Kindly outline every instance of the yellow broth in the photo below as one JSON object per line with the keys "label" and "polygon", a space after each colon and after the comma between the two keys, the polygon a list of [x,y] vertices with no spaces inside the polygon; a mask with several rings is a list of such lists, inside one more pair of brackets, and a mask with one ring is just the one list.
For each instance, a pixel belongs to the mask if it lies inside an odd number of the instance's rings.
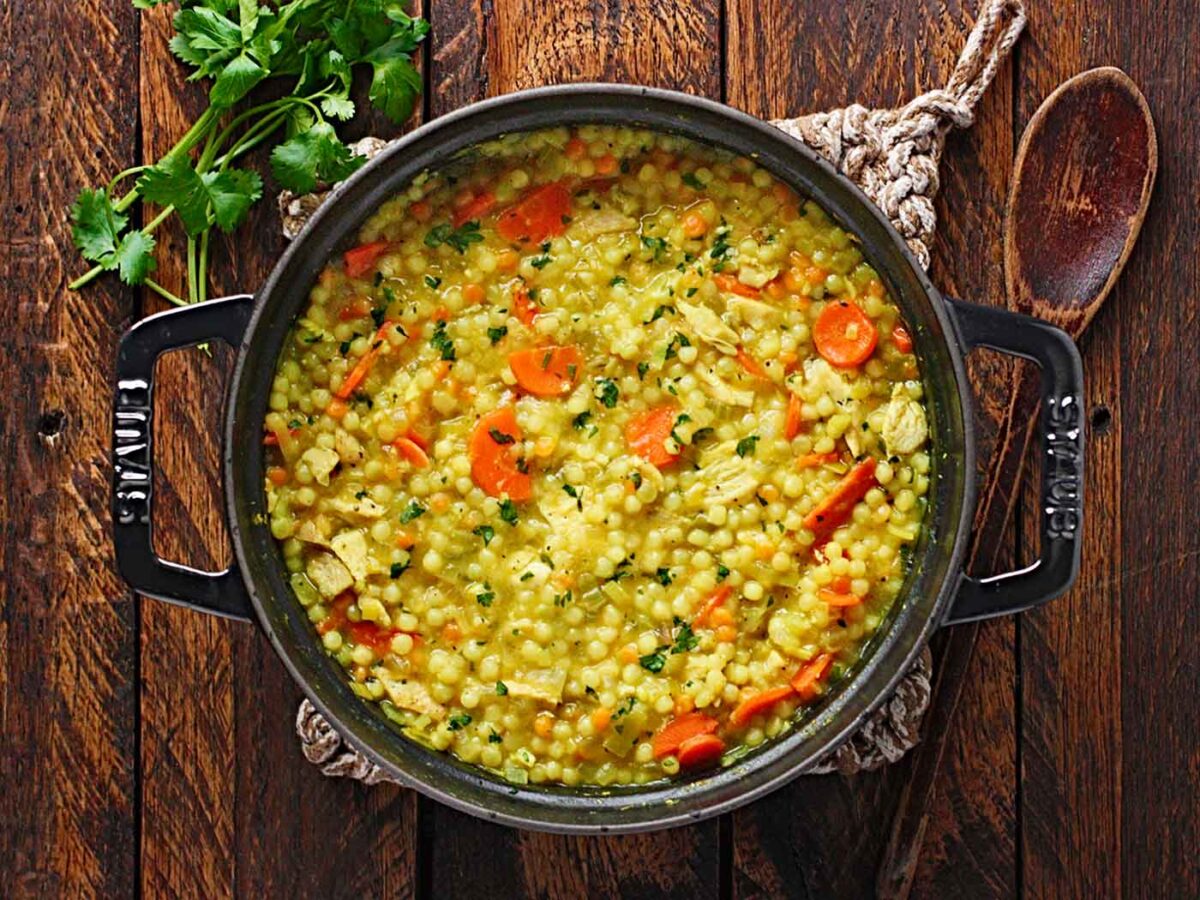
{"label": "yellow broth", "polygon": [[754,162],[673,136],[614,126],[517,134],[478,147],[440,172],[423,174],[366,222],[353,249],[326,266],[280,357],[264,425],[271,460],[265,478],[271,530],[280,543],[297,599],[359,696],[378,703],[408,737],[498,772],[514,783],[637,784],[717,764],[786,730],[854,661],[897,597],[923,517],[930,467],[922,389],[908,331],[853,236]]}

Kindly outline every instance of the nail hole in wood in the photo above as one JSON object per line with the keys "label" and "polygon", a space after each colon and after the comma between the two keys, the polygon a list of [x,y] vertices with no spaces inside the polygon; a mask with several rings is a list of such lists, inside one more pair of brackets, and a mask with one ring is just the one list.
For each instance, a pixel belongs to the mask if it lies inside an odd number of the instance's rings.
{"label": "nail hole in wood", "polygon": [[54,409],[44,413],[39,417],[37,427],[39,436],[46,439],[54,439],[60,435],[66,425],[66,414],[61,410]]}
{"label": "nail hole in wood", "polygon": [[1102,404],[1093,408],[1090,419],[1091,428],[1094,434],[1099,435],[1105,434],[1111,429],[1112,423],[1112,416],[1111,412],[1107,406]]}

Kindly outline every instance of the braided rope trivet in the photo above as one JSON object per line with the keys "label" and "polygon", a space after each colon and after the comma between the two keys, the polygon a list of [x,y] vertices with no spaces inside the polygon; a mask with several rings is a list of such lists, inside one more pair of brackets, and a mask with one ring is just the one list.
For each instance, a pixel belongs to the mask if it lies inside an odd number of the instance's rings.
{"label": "braided rope trivet", "polygon": [[[855,104],[842,109],[771,122],[829,159],[883,210],[925,268],[929,263],[928,244],[937,225],[933,202],[939,186],[938,165],[948,128],[972,125],[975,106],[1026,23],[1022,0],[986,0],[946,88],[926,92],[898,110],[870,110]],[[806,771],[811,774],[872,770],[899,759],[919,741],[919,728],[931,696],[932,657],[927,646],[888,698],[850,739]],[[295,726],[306,758],[328,776],[355,778],[369,784],[393,780],[345,741],[307,699],[301,702]],[[329,194],[325,191],[297,197],[285,191],[279,199],[285,237],[293,238]],[[356,153],[371,158],[387,144],[377,138],[365,138],[353,147]]]}

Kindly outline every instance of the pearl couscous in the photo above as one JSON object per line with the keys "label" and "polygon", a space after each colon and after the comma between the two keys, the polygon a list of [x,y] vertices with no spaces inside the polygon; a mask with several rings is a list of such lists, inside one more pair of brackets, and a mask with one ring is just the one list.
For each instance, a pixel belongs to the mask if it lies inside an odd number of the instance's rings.
{"label": "pearl couscous", "polygon": [[366,222],[356,246],[325,268],[279,359],[266,422],[268,512],[297,596],[326,651],[345,667],[352,687],[414,740],[498,772],[513,783],[637,784],[716,764],[784,732],[853,662],[896,598],[921,524],[930,475],[926,418],[911,337],[853,236],[754,162],[668,135],[611,126],[522,133],[480,146],[442,171],[422,175]]}

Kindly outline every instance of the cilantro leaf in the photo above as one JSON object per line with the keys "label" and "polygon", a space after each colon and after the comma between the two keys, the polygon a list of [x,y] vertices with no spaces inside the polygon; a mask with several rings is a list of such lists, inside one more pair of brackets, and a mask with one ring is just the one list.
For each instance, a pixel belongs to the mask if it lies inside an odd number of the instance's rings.
{"label": "cilantro leaf", "polygon": [[754,455],[759,438],[757,435],[751,435],[738,441],[735,448],[737,455],[742,458]]}
{"label": "cilantro leaf", "polygon": [[285,187],[297,193],[309,193],[321,182],[331,183],[345,179],[365,162],[365,158],[353,155],[348,147],[337,136],[332,126],[321,121],[278,146],[271,153],[270,161],[275,178]]}
{"label": "cilantro leaf", "polygon": [[128,223],[128,217],[115,211],[105,190],[83,189],[71,210],[72,232],[75,245],[86,259],[99,262],[115,252],[120,239],[119,234]]}
{"label": "cilantro leaf", "polygon": [[247,53],[243,52],[225,64],[216,78],[210,91],[210,101],[214,107],[226,108],[233,105],[268,75],[268,70],[253,59]]}
{"label": "cilantro leaf", "polygon": [[494,528],[489,525],[481,525],[473,528],[472,533],[481,537],[486,548],[489,545],[495,534]]}
{"label": "cilantro leaf", "polygon": [[125,284],[132,285],[142,284],[148,275],[156,269],[156,262],[153,255],[155,241],[153,237],[135,229],[122,239],[113,257],[113,261],[118,269],[120,278]]}
{"label": "cilantro leaf", "polygon": [[228,169],[219,173],[206,173],[202,178],[211,202],[216,224],[222,231],[230,232],[243,222],[251,206],[261,198],[263,190],[263,182],[256,172],[243,169]]}

